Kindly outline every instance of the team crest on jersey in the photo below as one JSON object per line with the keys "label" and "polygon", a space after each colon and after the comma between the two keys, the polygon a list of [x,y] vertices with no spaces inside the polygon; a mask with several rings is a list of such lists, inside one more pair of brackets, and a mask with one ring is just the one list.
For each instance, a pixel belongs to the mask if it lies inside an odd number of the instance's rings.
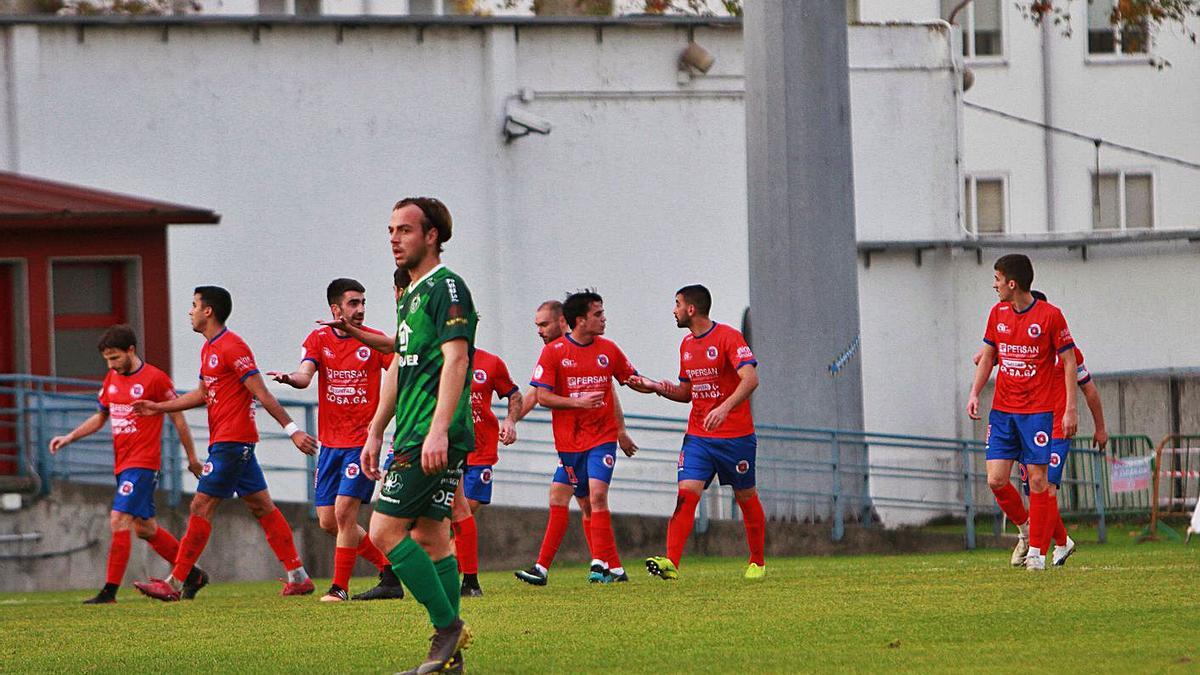
{"label": "team crest on jersey", "polygon": [[346,478],[352,479],[357,478],[360,474],[360,468],[358,464],[354,463],[350,463],[345,467],[344,474]]}
{"label": "team crest on jersey", "polygon": [[144,386],[141,384],[134,384],[131,388],[131,395],[136,398],[140,398],[144,393]]}
{"label": "team crest on jersey", "polygon": [[1049,465],[1052,467],[1058,467],[1061,462],[1061,456],[1057,453],[1052,453],[1050,456]]}
{"label": "team crest on jersey", "polygon": [[480,475],[480,479],[482,483],[486,484],[490,484],[492,480],[493,473],[491,468],[486,468],[481,471]]}
{"label": "team crest on jersey", "polygon": [[475,369],[473,376],[474,381],[479,384],[484,384],[487,380],[487,373],[482,369]]}
{"label": "team crest on jersey", "polygon": [[211,461],[209,461],[204,464],[201,474],[203,476],[207,476],[211,474],[213,470],[213,465]]}
{"label": "team crest on jersey", "polygon": [[356,352],[357,357],[362,361],[367,361],[370,357],[370,349],[365,346],[361,346]]}
{"label": "team crest on jersey", "polygon": [[208,362],[208,366],[211,368],[215,368],[218,363],[218,357],[215,353],[209,355]]}
{"label": "team crest on jersey", "polygon": [[1039,431],[1035,433],[1033,440],[1034,444],[1039,447],[1044,447],[1048,444],[1050,439],[1048,434],[1044,431]]}
{"label": "team crest on jersey", "polygon": [[1028,335],[1032,338],[1039,338],[1042,334],[1042,329],[1040,325],[1035,323],[1028,326]]}
{"label": "team crest on jersey", "polygon": [[604,354],[597,355],[597,363],[600,367],[605,368],[609,366],[609,360],[608,356]]}
{"label": "team crest on jersey", "polygon": [[615,465],[615,459],[614,455],[610,454],[606,454],[603,458],[603,462],[606,467],[612,469]]}
{"label": "team crest on jersey", "polygon": [[121,483],[118,490],[121,495],[126,496],[133,494],[134,487],[133,482],[126,480]]}
{"label": "team crest on jersey", "polygon": [[738,474],[745,474],[749,471],[750,465],[748,460],[740,460],[736,465],[735,469]]}
{"label": "team crest on jersey", "polygon": [[415,295],[410,305],[409,312],[415,312],[419,310],[421,303],[421,295]]}
{"label": "team crest on jersey", "polygon": [[718,349],[714,346],[709,346],[706,350],[706,355],[709,360],[716,360],[718,357]]}

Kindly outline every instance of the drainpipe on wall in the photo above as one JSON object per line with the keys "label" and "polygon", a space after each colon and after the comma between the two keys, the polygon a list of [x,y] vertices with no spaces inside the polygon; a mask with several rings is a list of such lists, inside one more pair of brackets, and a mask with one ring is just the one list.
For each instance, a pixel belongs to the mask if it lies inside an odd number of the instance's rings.
{"label": "drainpipe on wall", "polygon": [[[1045,125],[1050,126],[1054,125],[1053,112],[1052,46],[1054,38],[1051,22],[1043,21],[1041,27],[1041,52],[1043,119]],[[1055,139],[1048,127],[1043,130],[1046,227],[1048,232],[1056,232],[1056,222],[1055,172],[1056,168],[1054,146]]]}

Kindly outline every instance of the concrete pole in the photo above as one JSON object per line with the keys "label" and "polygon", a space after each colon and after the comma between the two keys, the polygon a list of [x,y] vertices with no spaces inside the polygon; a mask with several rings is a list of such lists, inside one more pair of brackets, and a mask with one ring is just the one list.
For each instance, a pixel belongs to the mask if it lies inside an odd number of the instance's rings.
{"label": "concrete pole", "polygon": [[[858,292],[848,68],[848,37],[845,0],[755,0],[745,3],[746,107],[749,219],[750,299],[755,353],[760,362],[761,385],[754,399],[754,413],[758,423],[861,430],[863,425],[861,368],[856,352],[835,376],[829,367],[857,345],[859,330]],[[831,456],[828,444],[762,443],[759,455],[825,461]],[[778,487],[829,490],[830,474],[799,470]],[[841,463],[862,463],[866,456],[861,446],[841,446]],[[847,498],[857,505],[865,480],[840,483]],[[817,499],[804,506],[818,519],[830,517],[825,500]],[[777,502],[773,511],[780,517],[810,517],[805,513],[782,513],[793,507]]]}

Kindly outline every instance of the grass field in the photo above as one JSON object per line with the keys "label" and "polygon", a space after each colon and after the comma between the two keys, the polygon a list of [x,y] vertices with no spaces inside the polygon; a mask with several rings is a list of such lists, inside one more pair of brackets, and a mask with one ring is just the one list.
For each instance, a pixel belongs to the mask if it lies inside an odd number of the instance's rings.
{"label": "grass field", "polygon": [[[1108,545],[1088,544],[1089,533],[1079,533],[1080,548],[1067,566],[1038,574],[1009,568],[1007,552],[991,551],[922,555],[771,559],[765,582],[743,582],[741,560],[687,559],[680,582],[667,583],[638,572],[627,585],[588,586],[582,567],[555,568],[545,589],[524,586],[505,571],[482,575],[485,598],[464,600],[463,614],[477,636],[465,657],[468,672],[602,672],[1007,671],[1041,669],[1051,672],[1185,672],[1200,668],[1200,547],[1173,543],[1132,544],[1126,528],[1112,528]],[[166,604],[143,598],[126,585],[116,606],[81,606],[88,591],[0,595],[0,671],[201,672],[390,672],[411,667],[424,656],[430,631],[424,611],[411,600],[327,605],[310,598],[279,598],[277,583],[242,583],[210,585],[195,602]],[[374,580],[356,578],[353,590],[361,590]]]}

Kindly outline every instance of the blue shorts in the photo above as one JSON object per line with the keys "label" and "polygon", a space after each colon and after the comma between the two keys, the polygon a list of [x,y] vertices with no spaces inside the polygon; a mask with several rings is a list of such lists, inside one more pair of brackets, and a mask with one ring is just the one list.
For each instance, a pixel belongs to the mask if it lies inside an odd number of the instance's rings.
{"label": "blue shorts", "polygon": [[155,516],[154,494],[157,486],[158,473],[152,470],[143,468],[133,468],[124,470],[115,477],[117,486],[111,510],[128,514],[140,519],[149,519]]}
{"label": "blue shorts", "polygon": [[254,453],[255,444],[232,442],[219,442],[209,445],[209,453],[197,486],[197,492],[221,499],[227,499],[234,496],[243,497],[268,489],[265,479]]}
{"label": "blue shorts", "polygon": [[[1052,442],[1047,474],[1048,482],[1057,488],[1061,488],[1061,483],[1066,462],[1071,446],[1071,439],[1053,439]],[[1029,495],[1028,472],[1024,465],[1019,466],[1019,476],[1022,482],[1024,494]]]}
{"label": "blue shorts", "polygon": [[361,448],[333,448],[322,446],[320,450],[314,482],[315,492],[315,505],[321,507],[334,505],[337,496],[351,497],[368,504],[374,492],[375,482],[362,473],[360,465]]}
{"label": "blue shorts", "polygon": [[582,452],[569,453],[559,452],[560,461],[552,482],[573,486],[575,497],[586,497],[590,494],[589,487],[589,480],[598,480],[607,484],[611,482],[613,471],[615,467],[617,446],[616,442],[610,442]]}
{"label": "blue shorts", "polygon": [[729,485],[738,490],[755,487],[756,435],[752,433],[746,436],[731,438],[716,438],[685,435],[679,457],[678,468],[678,480],[704,480],[706,489],[715,477],[719,477],[720,485]]}
{"label": "blue shorts", "polygon": [[988,418],[986,460],[1012,460],[1029,465],[1045,465],[1050,462],[1053,416],[1053,412],[1022,414],[1016,414],[992,410]]}
{"label": "blue shorts", "polygon": [[489,465],[465,465],[462,482],[465,497],[483,504],[490,504],[492,495],[493,466]]}

